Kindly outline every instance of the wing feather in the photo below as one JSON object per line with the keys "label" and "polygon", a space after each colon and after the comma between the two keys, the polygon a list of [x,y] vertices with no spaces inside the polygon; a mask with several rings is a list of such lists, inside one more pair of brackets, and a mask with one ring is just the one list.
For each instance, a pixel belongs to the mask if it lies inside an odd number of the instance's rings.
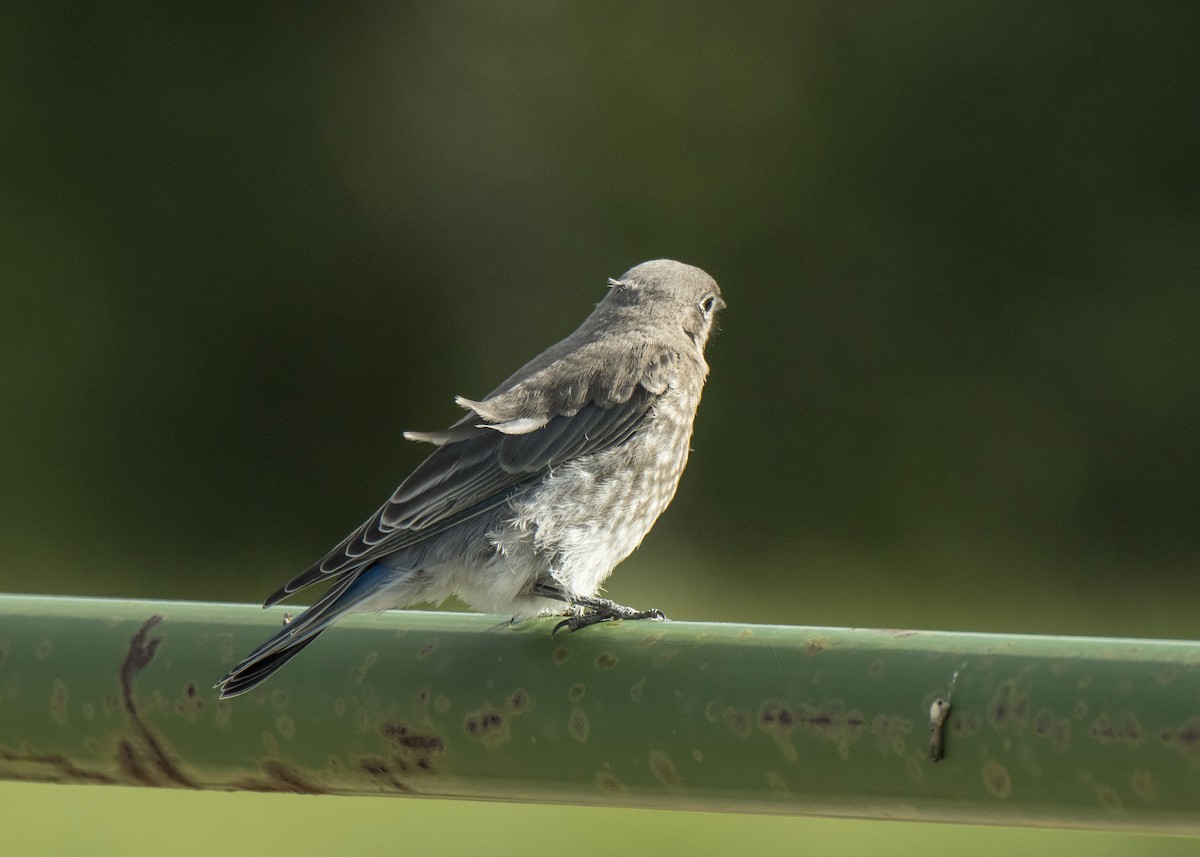
{"label": "wing feather", "polygon": [[[510,497],[541,481],[547,469],[626,441],[643,424],[659,395],[640,385],[635,385],[623,401],[588,402],[570,414],[556,414],[538,428],[518,435],[495,430],[487,423],[469,426],[464,421],[443,432],[424,436],[442,441],[435,451],[402,483],[383,506],[320,561],[303,572],[267,599],[267,606],[304,587],[336,575],[358,570],[393,552],[412,545],[506,502]],[[523,418],[506,414],[502,404],[490,409],[491,416],[503,420]],[[468,415],[467,419],[484,419],[482,415]]]}

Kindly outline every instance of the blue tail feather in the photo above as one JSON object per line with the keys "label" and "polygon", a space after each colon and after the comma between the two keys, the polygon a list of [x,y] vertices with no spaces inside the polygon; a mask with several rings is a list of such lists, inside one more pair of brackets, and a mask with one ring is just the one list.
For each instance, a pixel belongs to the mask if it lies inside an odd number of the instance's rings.
{"label": "blue tail feather", "polygon": [[354,586],[362,576],[362,572],[342,577],[318,603],[309,608],[277,632],[231,670],[216,686],[221,690],[220,698],[224,699],[244,693],[259,685],[311,643],[334,621],[349,610],[364,597],[364,586]]}

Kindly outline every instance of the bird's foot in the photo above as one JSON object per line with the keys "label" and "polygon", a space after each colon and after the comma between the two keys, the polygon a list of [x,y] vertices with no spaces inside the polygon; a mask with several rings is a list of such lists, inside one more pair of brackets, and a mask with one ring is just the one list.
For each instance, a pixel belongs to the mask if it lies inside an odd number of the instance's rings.
{"label": "bird's foot", "polygon": [[608,621],[623,620],[641,620],[645,619],[662,620],[666,618],[664,613],[658,609],[638,610],[618,604],[607,599],[591,598],[577,598],[570,601],[571,614],[556,625],[552,631],[552,637],[563,629],[573,632],[589,626]]}

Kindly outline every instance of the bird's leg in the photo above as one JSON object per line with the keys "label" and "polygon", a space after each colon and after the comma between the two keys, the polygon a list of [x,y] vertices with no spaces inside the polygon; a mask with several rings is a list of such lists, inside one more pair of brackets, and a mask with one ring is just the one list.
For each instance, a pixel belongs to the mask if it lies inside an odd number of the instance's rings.
{"label": "bird's leg", "polygon": [[572,597],[553,585],[537,583],[533,588],[533,594],[537,596],[562,601],[568,605],[570,615],[556,625],[552,632],[552,636],[564,627],[573,632],[601,622],[617,620],[665,619],[665,614],[658,609],[638,610],[624,606],[607,599],[587,597]]}

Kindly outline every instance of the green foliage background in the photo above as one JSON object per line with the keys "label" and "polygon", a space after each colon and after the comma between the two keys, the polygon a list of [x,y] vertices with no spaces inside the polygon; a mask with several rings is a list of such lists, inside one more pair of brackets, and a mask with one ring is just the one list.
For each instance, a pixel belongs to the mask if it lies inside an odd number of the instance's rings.
{"label": "green foliage background", "polygon": [[[0,551],[0,591],[256,601],[359,523],[421,457],[400,430],[440,428],[456,417],[451,395],[479,396],[535,352],[569,332],[604,293],[604,280],[647,258],[670,256],[708,269],[730,302],[709,356],[713,371],[680,497],[644,546],[611,580],[612,597],[695,619],[1195,638],[1200,495],[1200,169],[1199,9],[1186,2],[597,4],[461,3],[6,6],[0,16]],[[149,804],[195,828],[177,847],[211,853],[231,828],[265,854],[310,822],[302,840],[320,849],[489,848],[501,842],[609,851],[613,831],[640,832],[623,850],[668,853],[829,841],[860,849],[954,847],[982,854],[1028,842],[1057,853],[1164,853],[1162,841],[1055,834],[389,801],[175,795],[4,785],[25,853],[61,853],[80,828],[43,824],[60,810],[83,813],[105,849],[128,851]]]}

